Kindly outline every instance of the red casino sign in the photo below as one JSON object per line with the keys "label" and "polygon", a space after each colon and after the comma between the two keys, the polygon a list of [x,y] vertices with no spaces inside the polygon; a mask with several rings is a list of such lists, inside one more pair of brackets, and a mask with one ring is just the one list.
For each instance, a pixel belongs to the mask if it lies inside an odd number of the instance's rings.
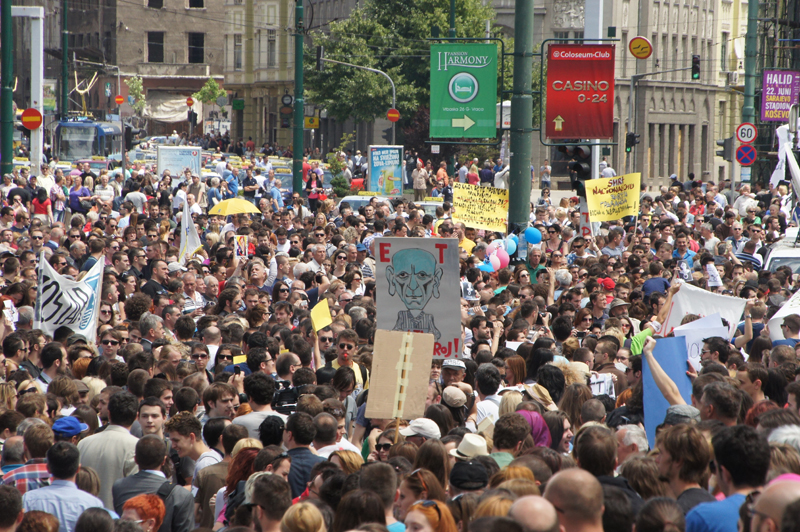
{"label": "red casino sign", "polygon": [[615,57],[615,45],[550,44],[548,49],[546,107],[546,136],[551,139],[607,139],[613,137],[613,121]]}

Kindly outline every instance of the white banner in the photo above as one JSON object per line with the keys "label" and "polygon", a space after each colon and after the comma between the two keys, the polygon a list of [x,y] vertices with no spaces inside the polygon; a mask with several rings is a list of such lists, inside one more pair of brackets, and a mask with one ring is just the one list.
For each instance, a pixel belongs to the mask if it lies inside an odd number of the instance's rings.
{"label": "white banner", "polygon": [[34,328],[39,329],[51,337],[57,329],[65,326],[86,337],[89,342],[95,342],[104,267],[104,262],[102,258],[90,269],[81,281],[72,281],[58,274],[45,259],[43,252],[40,258],[38,283],[34,322]]}
{"label": "white banner", "polygon": [[665,336],[679,326],[682,319],[688,314],[695,314],[701,317],[705,317],[717,313],[728,322],[729,338],[731,337],[742,316],[746,303],[745,299],[716,294],[695,286],[684,283],[672,299],[672,305],[661,333]]}
{"label": "white banner", "polygon": [[202,243],[192,218],[188,201],[183,201],[183,210],[181,222],[181,241],[178,261],[185,265],[195,254],[198,250],[202,248]]}
{"label": "white banner", "polygon": [[770,333],[770,339],[773,341],[784,339],[783,331],[780,326],[783,322],[783,318],[788,315],[795,314],[800,314],[800,291],[798,291],[793,294],[791,298],[785,302],[770,320],[767,325]]}
{"label": "white banner", "polygon": [[685,325],[675,328],[674,333],[676,337],[684,337],[686,342],[689,361],[698,372],[701,368],[700,360],[703,344],[705,339],[717,336],[722,337],[727,339],[728,330],[723,324],[719,314],[715,314],[700,319]]}

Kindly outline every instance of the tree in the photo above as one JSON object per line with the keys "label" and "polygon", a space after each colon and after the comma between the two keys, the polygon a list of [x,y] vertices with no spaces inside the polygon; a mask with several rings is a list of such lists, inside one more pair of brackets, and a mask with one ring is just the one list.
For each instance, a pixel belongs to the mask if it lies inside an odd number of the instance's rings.
{"label": "tree", "polygon": [[354,137],[353,133],[344,133],[341,139],[340,144],[335,150],[327,155],[328,167],[332,175],[331,185],[337,197],[345,197],[350,191],[350,184],[344,176],[343,172],[347,162],[340,161],[338,155],[344,151],[347,145],[351,142]]}
{"label": "tree", "polygon": [[134,100],[133,104],[131,105],[134,111],[137,115],[141,116],[146,104],[142,79],[138,76],[134,76],[124,80],[129,90],[129,94]]}
{"label": "tree", "polygon": [[209,78],[201,89],[197,92],[193,94],[193,98],[205,104],[216,104],[216,100],[221,97],[227,95],[226,91],[221,88],[213,78]]}

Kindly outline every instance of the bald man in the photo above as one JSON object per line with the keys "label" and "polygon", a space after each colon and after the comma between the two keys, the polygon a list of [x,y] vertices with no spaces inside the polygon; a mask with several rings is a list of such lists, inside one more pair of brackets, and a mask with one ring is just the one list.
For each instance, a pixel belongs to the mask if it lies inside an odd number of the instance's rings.
{"label": "bald man", "polygon": [[518,499],[513,503],[509,510],[508,516],[522,527],[523,532],[565,532],[564,528],[559,522],[557,513],[553,505],[546,499],[540,496],[526,496]]}
{"label": "bald man", "polygon": [[787,506],[800,498],[800,482],[794,481],[778,481],[770,484],[764,489],[756,501],[754,511],[751,520],[751,531],[758,531],[762,529],[762,524],[771,520],[774,522],[774,530],[781,530],[782,518]]}
{"label": "bald man", "polygon": [[548,482],[543,496],[556,510],[560,524],[565,532],[603,532],[602,516],[604,511],[603,498],[603,490],[599,481],[589,472],[579,468],[571,468],[555,474]]}

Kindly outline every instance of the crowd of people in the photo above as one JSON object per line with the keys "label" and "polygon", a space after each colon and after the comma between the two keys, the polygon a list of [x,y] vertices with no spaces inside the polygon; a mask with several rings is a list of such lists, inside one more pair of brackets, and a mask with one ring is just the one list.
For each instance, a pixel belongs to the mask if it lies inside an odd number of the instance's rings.
{"label": "crowd of people", "polygon": [[[372,532],[557,532],[724,532],[798,529],[800,517],[800,386],[797,382],[800,317],[788,314],[780,323],[783,339],[772,341],[766,324],[797,289],[795,274],[785,265],[770,273],[762,268],[768,244],[781,238],[791,218],[784,188],[752,194],[748,187],[673,178],[667,187],[643,197],[639,217],[602,224],[594,237],[582,236],[577,198],[531,203],[531,223],[543,236],[517,265],[493,271],[486,266],[491,243],[506,236],[465,226],[445,200],[432,216],[407,198],[373,199],[358,208],[298,192],[283,206],[260,197],[258,215],[212,216],[208,184],[188,172],[180,184],[144,169],[119,174],[115,186],[85,167],[68,186],[61,174],[20,175],[0,188],[8,204],[0,212],[0,290],[5,307],[0,326],[4,381],[0,386],[0,434],[3,478],[0,493],[0,532],[188,532],[192,530],[315,532],[360,530]],[[370,385],[377,312],[375,247],[380,238],[451,238],[459,240],[461,293],[442,296],[460,300],[463,351],[431,365],[424,416],[412,420],[367,418]],[[674,299],[685,284],[748,300],[733,336],[705,339],[699,371],[687,366],[692,385],[691,397],[684,396],[653,354]],[[79,280],[101,260],[104,266],[95,339],[58,326],[51,335],[33,327],[41,259],[66,279]],[[644,359],[659,391],[670,405],[652,440],[645,431]],[[180,257],[183,203],[187,201],[203,246],[194,257]],[[316,331],[309,312],[326,298],[333,323]],[[73,202],[72,188],[97,183]],[[246,253],[236,253],[235,237],[247,237]],[[247,169],[241,184],[247,198],[252,174]],[[709,264],[718,271],[721,282],[710,285]],[[687,313],[684,324],[700,318]]]}

